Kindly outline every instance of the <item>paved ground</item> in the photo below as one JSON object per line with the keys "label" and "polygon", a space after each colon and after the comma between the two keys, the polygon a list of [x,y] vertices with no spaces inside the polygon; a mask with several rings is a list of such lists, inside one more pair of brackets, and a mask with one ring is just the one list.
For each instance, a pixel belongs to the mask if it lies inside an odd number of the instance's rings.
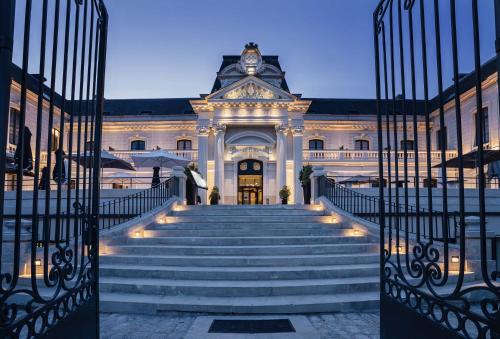
{"label": "paved ground", "polygon": [[[190,315],[179,313],[169,313],[162,316],[153,316],[126,314],[101,314],[101,339],[183,339],[196,318],[197,315]],[[376,313],[340,313],[336,314],[318,314],[307,316],[312,324],[318,331],[323,339],[364,339],[379,338],[379,315]]]}

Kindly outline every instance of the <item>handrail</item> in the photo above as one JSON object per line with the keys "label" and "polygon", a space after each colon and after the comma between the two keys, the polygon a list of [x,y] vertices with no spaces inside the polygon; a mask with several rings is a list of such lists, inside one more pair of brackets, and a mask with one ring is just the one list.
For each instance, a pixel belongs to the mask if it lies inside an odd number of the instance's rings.
{"label": "handrail", "polygon": [[121,197],[101,203],[99,207],[100,216],[99,229],[109,229],[114,226],[125,222],[129,220],[142,215],[160,206],[174,196],[179,194],[178,180],[175,178],[170,178],[150,188],[127,196]]}
{"label": "handrail", "polygon": [[[444,238],[445,230],[448,230],[448,238],[450,242],[455,242],[458,234],[458,223],[457,219],[458,213],[449,213],[448,221],[444,219],[444,214],[442,211],[428,210],[424,208],[420,208],[418,212],[415,206],[402,204],[397,202],[385,202],[385,225],[391,229],[398,229],[403,231],[407,229],[410,234],[418,235],[424,238],[439,241]],[[326,177],[321,177],[318,184],[319,192],[319,196],[323,196],[333,203],[337,207],[360,218],[380,225],[380,215],[379,210],[380,198],[368,195],[355,191],[335,182],[331,179]]]}

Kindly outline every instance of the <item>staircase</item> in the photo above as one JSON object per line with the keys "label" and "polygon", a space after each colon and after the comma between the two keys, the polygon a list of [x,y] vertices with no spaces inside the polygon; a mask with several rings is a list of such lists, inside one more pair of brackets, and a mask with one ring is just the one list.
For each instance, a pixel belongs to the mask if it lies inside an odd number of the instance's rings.
{"label": "staircase", "polygon": [[141,313],[154,314],[173,311],[225,313],[295,313],[363,311],[375,309],[378,304],[378,279],[379,265],[378,245],[370,236],[354,235],[351,226],[333,222],[333,218],[310,206],[212,206],[182,207],[182,211],[172,212],[164,224],[153,223],[146,228],[142,238],[131,238],[110,248],[109,254],[100,257],[100,272],[101,312]]}

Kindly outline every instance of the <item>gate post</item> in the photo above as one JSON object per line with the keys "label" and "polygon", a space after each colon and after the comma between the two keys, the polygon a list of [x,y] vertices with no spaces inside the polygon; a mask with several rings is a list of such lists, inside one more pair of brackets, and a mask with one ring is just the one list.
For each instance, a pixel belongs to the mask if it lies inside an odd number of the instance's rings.
{"label": "gate post", "polygon": [[319,197],[321,192],[319,186],[319,179],[325,175],[324,167],[320,166],[316,166],[314,167],[313,168],[313,172],[312,172],[310,177],[311,183],[311,203],[314,204]]}
{"label": "gate post", "polygon": [[176,166],[172,168],[174,169],[172,174],[174,178],[177,188],[177,194],[178,196],[181,200],[183,205],[186,205],[186,183],[187,177],[184,171],[185,171],[184,167],[180,166]]}
{"label": "gate post", "polygon": [[[466,244],[465,249],[465,257],[467,264],[467,271],[473,271],[476,279],[483,279],[481,271],[481,245],[480,222],[479,216],[470,216],[465,218],[465,225],[460,225],[465,228],[465,240]],[[485,258],[488,272],[493,272],[496,268],[496,264],[494,260],[492,260],[492,241],[495,237],[495,232],[486,227],[485,237],[486,239],[486,252],[487,258]]]}

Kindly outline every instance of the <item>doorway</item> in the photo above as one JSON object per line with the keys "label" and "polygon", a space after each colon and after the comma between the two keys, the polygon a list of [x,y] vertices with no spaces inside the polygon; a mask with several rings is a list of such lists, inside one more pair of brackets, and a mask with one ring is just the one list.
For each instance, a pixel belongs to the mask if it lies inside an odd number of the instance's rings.
{"label": "doorway", "polygon": [[238,162],[238,205],[256,205],[263,204],[263,163],[257,160],[249,159]]}

